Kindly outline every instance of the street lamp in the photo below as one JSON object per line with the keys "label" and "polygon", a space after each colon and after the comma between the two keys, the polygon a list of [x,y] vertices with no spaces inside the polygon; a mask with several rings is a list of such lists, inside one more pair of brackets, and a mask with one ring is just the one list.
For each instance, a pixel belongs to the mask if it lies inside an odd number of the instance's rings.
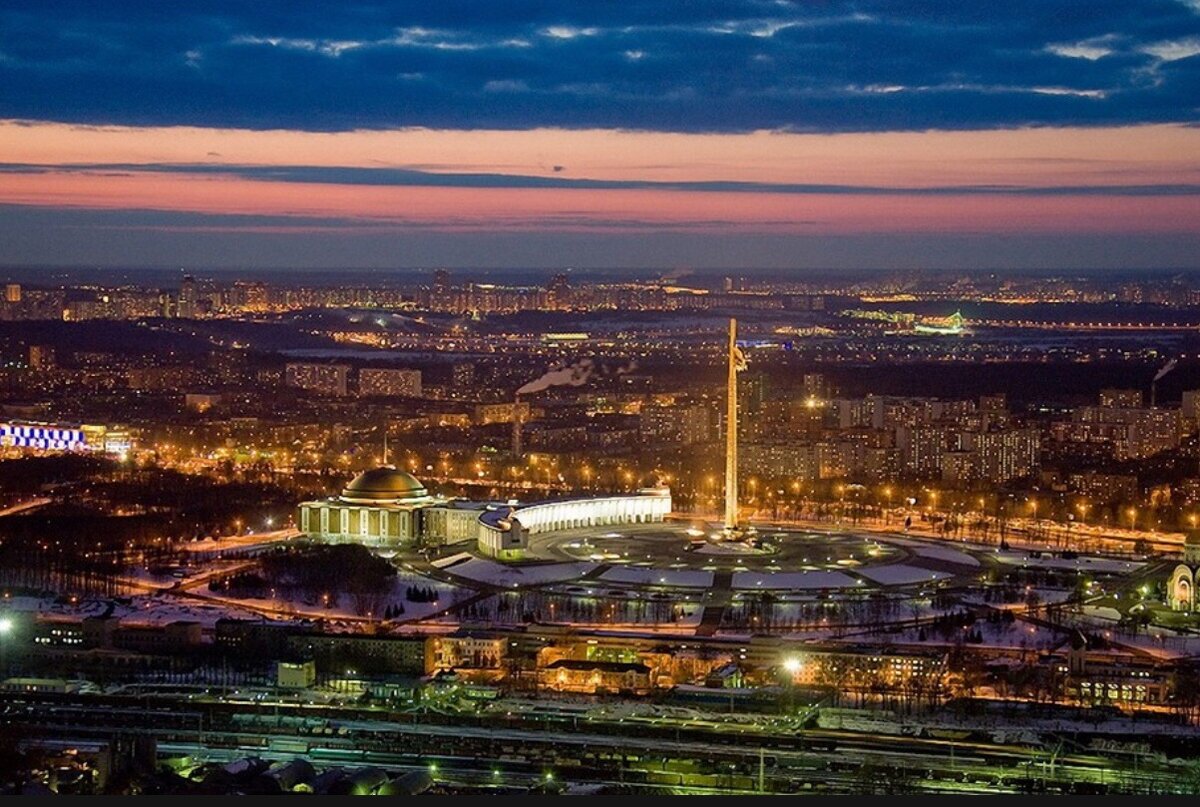
{"label": "street lamp", "polygon": [[926,505],[926,511],[931,517],[936,513],[938,505],[938,491],[931,489],[927,489],[928,497],[928,501]]}

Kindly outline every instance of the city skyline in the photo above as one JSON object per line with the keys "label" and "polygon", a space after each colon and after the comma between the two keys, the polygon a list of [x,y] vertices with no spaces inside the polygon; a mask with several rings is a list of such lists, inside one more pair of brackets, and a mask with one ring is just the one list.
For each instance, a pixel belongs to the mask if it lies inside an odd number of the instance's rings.
{"label": "city skyline", "polygon": [[1200,0],[518,0],[162,1],[8,0],[0,15],[0,795],[620,795],[1196,795],[1200,785]]}
{"label": "city skyline", "polygon": [[[471,273],[441,269],[375,283],[337,283],[333,276],[201,276],[3,283],[0,305],[0,688],[7,694],[0,729],[13,751],[0,757],[0,792],[117,793],[878,793],[1194,793],[1200,707],[1196,585],[1200,577],[1200,277],[911,277],[842,282],[712,276],[589,281],[561,271],[534,284],[485,282]],[[904,755],[904,770],[880,766],[880,754]]]}
{"label": "city skyline", "polygon": [[462,5],[378,7],[349,3],[314,14],[271,6],[121,11],[68,3],[51,22],[36,3],[3,11],[0,75],[11,89],[0,101],[0,228],[6,265],[321,267],[679,267],[747,269],[1194,269],[1200,267],[1200,141],[1193,90],[1200,57],[1200,7],[1183,0],[1145,0],[1083,9],[1072,3],[1013,5],[984,11],[951,4],[789,3],[562,5],[555,8],[518,4],[488,15]]}

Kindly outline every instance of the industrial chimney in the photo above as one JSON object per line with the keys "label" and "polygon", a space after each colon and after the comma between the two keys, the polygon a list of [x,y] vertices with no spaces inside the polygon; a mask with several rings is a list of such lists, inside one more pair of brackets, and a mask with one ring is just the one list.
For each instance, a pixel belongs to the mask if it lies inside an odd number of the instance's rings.
{"label": "industrial chimney", "polygon": [[514,406],[512,424],[512,430],[511,451],[514,458],[520,458],[522,454],[522,425],[523,417],[519,392],[514,398]]}

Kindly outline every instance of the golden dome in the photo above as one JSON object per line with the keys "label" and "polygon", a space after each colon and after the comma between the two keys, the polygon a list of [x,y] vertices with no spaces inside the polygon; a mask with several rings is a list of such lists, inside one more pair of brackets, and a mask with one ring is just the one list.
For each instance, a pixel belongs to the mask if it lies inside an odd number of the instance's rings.
{"label": "golden dome", "polygon": [[362,472],[343,489],[341,498],[356,501],[390,501],[416,499],[428,496],[428,492],[419,480],[409,473],[390,467],[383,467]]}

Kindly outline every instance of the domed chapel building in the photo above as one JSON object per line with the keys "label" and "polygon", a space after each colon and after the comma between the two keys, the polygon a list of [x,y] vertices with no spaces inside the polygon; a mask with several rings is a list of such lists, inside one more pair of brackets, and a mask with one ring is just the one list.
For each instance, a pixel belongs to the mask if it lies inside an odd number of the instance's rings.
{"label": "domed chapel building", "polygon": [[1200,532],[1189,532],[1185,540],[1183,562],[1175,567],[1168,580],[1166,596],[1167,602],[1171,609],[1178,611],[1195,611],[1197,604],[1196,586],[1200,581]]}

